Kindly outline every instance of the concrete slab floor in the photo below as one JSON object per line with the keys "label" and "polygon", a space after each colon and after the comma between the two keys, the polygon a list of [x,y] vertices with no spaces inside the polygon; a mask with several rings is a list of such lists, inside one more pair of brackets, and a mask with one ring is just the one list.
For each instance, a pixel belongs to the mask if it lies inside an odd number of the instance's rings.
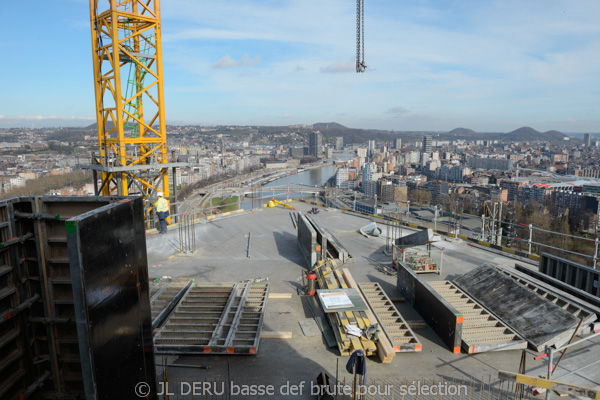
{"label": "concrete slab floor", "polygon": [[[340,379],[351,380],[351,375],[343,370],[349,357],[339,357],[336,349],[328,349],[322,336],[304,336],[298,321],[312,317],[310,310],[297,291],[302,285],[296,280],[307,266],[297,245],[296,231],[290,217],[290,209],[278,208],[267,208],[244,215],[195,226],[196,250],[193,254],[178,254],[179,236],[176,228],[165,235],[153,235],[146,237],[150,279],[167,276],[204,282],[233,282],[268,276],[272,292],[292,293],[292,299],[271,299],[268,303],[263,329],[267,331],[292,331],[293,339],[262,339],[256,356],[195,356],[167,357],[170,363],[190,364],[210,367],[205,369],[167,367],[169,382],[199,382],[229,379],[239,385],[273,385],[278,388],[287,383],[298,385],[304,381],[307,387],[322,370],[335,376],[338,361]],[[471,355],[465,354],[453,354],[428,326],[414,331],[423,345],[422,353],[398,353],[391,364],[381,364],[376,356],[369,360],[367,365],[369,378],[390,381],[407,377],[409,380],[454,379],[479,382],[481,378],[496,380],[497,369],[517,372],[521,355],[521,351],[509,351]],[[377,263],[390,264],[390,258],[383,254],[385,239],[363,237],[357,230],[368,223],[368,219],[321,208],[321,212],[313,217],[316,222],[334,234],[353,256],[353,261],[347,265],[357,282],[379,282],[389,297],[400,297],[394,278],[375,270]],[[513,266],[515,260],[466,245],[462,242],[442,241],[436,245],[444,248],[443,275],[431,274],[420,275],[427,280],[446,280],[461,275],[486,262]],[[573,349],[565,356],[555,376],[565,376],[565,382],[590,387],[600,387],[600,371],[596,365],[576,371],[598,359],[600,340],[592,340]],[[527,373],[531,375],[545,375],[547,360],[533,361],[534,352],[528,350]],[[406,303],[395,304],[406,320],[420,320],[420,316]],[[302,395],[276,396],[272,398],[306,399],[316,398],[305,388]],[[313,206],[293,201],[297,210],[306,212]],[[252,231],[250,258],[247,257],[248,233]],[[270,396],[243,396],[238,398],[266,398]],[[163,356],[157,356],[157,365],[163,364]],[[403,228],[406,234],[413,232]]]}

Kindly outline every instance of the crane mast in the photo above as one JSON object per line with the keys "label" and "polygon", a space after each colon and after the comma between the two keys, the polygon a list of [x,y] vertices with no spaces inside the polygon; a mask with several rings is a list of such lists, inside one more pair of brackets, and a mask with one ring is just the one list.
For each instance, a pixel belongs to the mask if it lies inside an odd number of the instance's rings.
{"label": "crane mast", "polygon": [[[90,0],[90,14],[96,113],[98,136],[99,154],[95,154],[89,168],[93,170],[96,195],[141,195],[146,199],[147,212],[151,211],[152,201],[158,191],[162,191],[165,198],[174,202],[170,197],[168,167],[178,167],[180,163],[168,163],[163,81],[160,12],[160,0]],[[109,7],[102,10],[99,3]],[[98,172],[101,178],[98,186]]]}

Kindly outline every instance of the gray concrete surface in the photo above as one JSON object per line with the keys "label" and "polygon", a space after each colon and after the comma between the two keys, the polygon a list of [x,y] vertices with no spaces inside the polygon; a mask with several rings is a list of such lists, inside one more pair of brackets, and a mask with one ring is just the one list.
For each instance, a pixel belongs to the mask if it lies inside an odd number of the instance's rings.
{"label": "gray concrete surface", "polygon": [[[195,356],[169,357],[168,362],[206,366],[210,369],[180,368],[168,367],[169,382],[202,382],[228,378],[236,384],[271,384],[279,387],[287,382],[297,385],[304,381],[308,386],[323,369],[335,376],[337,362],[339,362],[340,378],[352,379],[344,370],[348,357],[338,357],[336,349],[328,349],[320,336],[305,337],[298,322],[312,317],[308,306],[297,292],[301,285],[296,279],[307,266],[297,244],[296,231],[289,216],[289,210],[282,208],[268,208],[237,217],[196,226],[196,251],[192,254],[177,254],[178,242],[177,231],[147,237],[149,268],[150,277],[192,278],[204,282],[230,282],[268,276],[272,291],[292,293],[292,299],[270,299],[264,321],[264,331],[292,331],[293,339],[262,339],[257,356]],[[367,361],[369,378],[390,379],[406,377],[410,379],[453,378],[475,379],[477,383],[491,375],[495,378],[498,369],[516,371],[519,365],[521,351],[512,351],[472,355],[452,353],[430,328],[414,330],[423,345],[423,352],[397,354],[391,364],[381,364],[377,358]],[[319,214],[312,216],[317,223],[336,236],[353,256],[353,261],[347,265],[357,282],[379,282],[390,298],[401,297],[396,288],[395,277],[385,275],[375,269],[378,264],[390,265],[391,259],[383,254],[385,239],[371,237],[367,239],[358,233],[358,229],[367,223],[367,219],[322,209]],[[461,242],[441,241],[434,245],[445,248],[443,275],[431,274],[420,275],[424,280],[448,280],[468,272],[486,262],[507,265],[515,263],[512,259],[471,247]],[[565,378],[568,382],[588,386],[599,386],[600,372],[594,367],[574,372],[598,355],[599,340],[594,340],[587,347],[583,345],[566,355],[556,375],[573,373]],[[533,361],[533,352],[528,350],[527,371],[534,375],[545,374],[545,360]],[[398,303],[397,307],[406,320],[421,320],[420,316],[407,303]],[[246,396],[233,398],[256,399],[260,398],[315,399],[305,390],[303,396]],[[246,257],[247,233],[252,231],[252,244],[250,258]],[[295,202],[291,204],[301,211],[307,211],[313,206]],[[415,232],[404,227],[403,234]],[[156,363],[163,364],[160,356]]]}

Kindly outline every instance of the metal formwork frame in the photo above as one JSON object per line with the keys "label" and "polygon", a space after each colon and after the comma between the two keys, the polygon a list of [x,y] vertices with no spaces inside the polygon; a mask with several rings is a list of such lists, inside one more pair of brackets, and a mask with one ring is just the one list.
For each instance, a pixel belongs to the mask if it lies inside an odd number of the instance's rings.
{"label": "metal formwork frame", "polygon": [[25,353],[30,350],[30,341],[28,337],[26,297],[22,286],[23,272],[19,260],[19,253],[14,243],[10,244],[16,233],[16,225],[14,219],[13,201],[5,201],[0,204],[0,398],[15,396],[26,387],[28,370],[31,366]]}
{"label": "metal formwork frame", "polygon": [[158,354],[256,354],[258,348],[264,315],[268,299],[269,283],[263,283],[241,282],[236,284],[225,284],[197,283],[192,286],[183,297],[175,309],[154,337],[155,349]]}
{"label": "metal formwork frame", "polygon": [[67,236],[65,228],[65,221],[71,218],[110,203],[115,198],[69,197],[44,196],[35,199],[37,212],[23,218],[35,218],[39,231],[38,238],[40,249],[40,254],[43,258],[42,271],[46,293],[47,318],[63,322],[50,324],[49,328],[52,339],[52,350],[55,355],[54,361],[56,370],[54,378],[58,387],[58,393],[83,393],[83,379],[81,373],[81,362],[79,352],[73,298],[71,275],[67,244]]}

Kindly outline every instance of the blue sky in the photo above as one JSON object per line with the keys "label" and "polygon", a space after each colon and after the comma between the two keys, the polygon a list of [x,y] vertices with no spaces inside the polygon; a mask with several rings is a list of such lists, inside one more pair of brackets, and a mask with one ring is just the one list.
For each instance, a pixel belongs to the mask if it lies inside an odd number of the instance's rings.
{"label": "blue sky", "polygon": [[[555,129],[565,132],[600,132],[600,3],[596,0],[558,1],[496,0],[365,0],[365,53],[367,73],[355,74],[355,2],[348,0],[219,0],[163,0],[161,4],[163,36],[165,100],[167,123],[190,124],[282,125],[336,121],[350,127],[396,130],[450,130],[459,126],[481,131],[510,131],[526,125],[541,131]],[[22,2],[3,1],[0,20],[0,127],[29,126],[83,126],[94,122],[92,57],[87,0],[31,0],[26,7]]]}

